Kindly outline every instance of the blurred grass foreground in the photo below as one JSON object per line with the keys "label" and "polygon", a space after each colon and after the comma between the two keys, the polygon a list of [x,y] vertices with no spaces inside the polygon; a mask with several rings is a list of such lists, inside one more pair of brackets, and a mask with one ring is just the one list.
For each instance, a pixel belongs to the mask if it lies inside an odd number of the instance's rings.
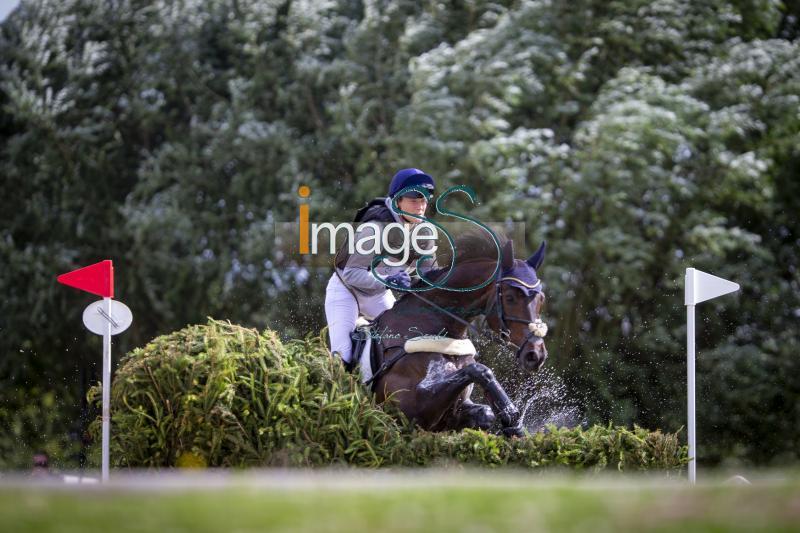
{"label": "blurred grass foreground", "polygon": [[0,514],[8,531],[23,532],[72,531],[181,531],[204,532],[235,531],[429,531],[439,533],[449,531],[632,531],[796,531],[800,517],[800,478],[756,482],[745,486],[716,483],[690,487],[676,481],[602,478],[574,479],[505,472],[485,473],[428,470],[411,474],[319,472],[282,476],[226,475],[217,480],[214,475],[187,474],[176,476],[113,476],[110,486],[49,487],[0,484]]}
{"label": "blurred grass foreground", "polygon": [[[391,407],[377,406],[371,393],[330,354],[320,336],[283,343],[275,331],[250,329],[211,319],[204,325],[194,325],[160,337],[126,355],[120,363],[112,389],[112,423],[111,456],[116,467],[221,467],[350,465],[364,467],[399,466],[437,466],[461,464],[531,468],[561,465],[577,469],[678,470],[687,462],[686,448],[680,445],[677,434],[610,426],[595,426],[587,429],[551,427],[523,439],[507,439],[481,431],[467,430],[456,433],[428,433],[415,428]],[[90,401],[100,402],[100,386],[90,390]],[[100,419],[91,428],[99,444]]]}
{"label": "blurred grass foreground", "polygon": [[207,476],[188,474],[178,486],[163,487],[143,478],[126,489],[117,475],[109,488],[96,485],[69,491],[26,486],[7,487],[0,484],[0,515],[11,532],[77,531],[195,531],[199,532],[240,531],[433,531],[618,531],[796,531],[800,516],[800,484],[797,477],[786,481],[739,486],[715,484],[692,487],[664,480],[653,483],[609,479],[571,480],[563,476],[530,484],[529,476],[500,473],[496,475],[432,471],[410,477],[375,474],[323,474],[232,480],[222,484],[202,485]]}

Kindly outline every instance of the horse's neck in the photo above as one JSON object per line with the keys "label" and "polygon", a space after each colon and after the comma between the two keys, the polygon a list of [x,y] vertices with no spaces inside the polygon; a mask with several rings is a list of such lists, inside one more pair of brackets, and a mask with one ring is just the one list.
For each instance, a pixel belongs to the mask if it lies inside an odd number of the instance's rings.
{"label": "horse's neck", "polygon": [[[459,292],[440,289],[434,289],[425,294],[430,294],[429,299],[442,307],[448,306],[456,306],[464,311],[460,313],[455,313],[464,318],[475,315],[481,312],[494,285],[494,280],[485,286],[476,290]],[[473,287],[486,281],[487,277],[493,274],[496,264],[494,260],[490,261],[481,259],[467,261],[457,266],[451,278],[447,280],[446,285],[453,288],[462,287]]]}
{"label": "horse's neck", "polygon": [[[421,335],[426,334],[435,334],[455,338],[462,338],[466,337],[468,326],[441,310],[443,309],[468,322],[474,316],[482,312],[486,304],[486,299],[494,284],[490,283],[486,287],[473,291],[460,292],[435,289],[420,293],[439,308],[433,307],[419,299],[409,295],[400,300],[395,307],[395,313],[408,313],[414,315],[414,324],[410,327],[415,329],[409,333],[417,332]],[[465,276],[463,272],[453,272],[454,286],[470,286],[480,284],[486,277],[482,267],[479,274],[474,272]],[[458,266],[460,268],[466,268],[479,263],[474,262],[469,265]],[[492,260],[491,265],[493,270],[495,264]]]}
{"label": "horse's neck", "polygon": [[409,317],[402,322],[407,322],[408,331],[398,332],[407,338],[423,335],[436,335],[454,338],[462,338],[466,336],[467,327],[440,309],[445,309],[457,316],[460,314],[455,306],[451,304],[437,304],[438,308],[431,306],[416,298],[410,296],[400,300],[389,313],[396,318]]}

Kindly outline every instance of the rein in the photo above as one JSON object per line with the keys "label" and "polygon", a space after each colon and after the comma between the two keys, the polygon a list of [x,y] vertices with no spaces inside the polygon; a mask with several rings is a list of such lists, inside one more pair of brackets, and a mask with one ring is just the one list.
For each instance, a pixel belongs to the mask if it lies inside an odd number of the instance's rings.
{"label": "rein", "polygon": [[409,293],[430,306],[445,314],[465,326],[476,334],[485,336],[490,340],[497,340],[498,336],[492,332],[488,332],[485,330],[480,330],[466,320],[447,310],[423,296],[415,292],[411,292]]}
{"label": "rein", "polygon": [[[519,357],[523,349],[533,336],[544,337],[548,328],[540,319],[536,319],[532,322],[527,319],[506,315],[502,300],[502,282],[504,278],[500,277],[499,269],[495,279],[495,296],[493,300],[489,300],[482,314],[485,318],[495,307],[501,328],[500,334],[495,333],[485,327],[479,329],[469,322],[442,307],[416,292],[410,292],[410,294],[465,326],[475,333],[492,341],[501,343],[505,347],[512,347],[517,349],[515,356]],[[510,340],[510,329],[507,324],[506,320],[528,324],[529,332],[519,347]]]}
{"label": "rein", "polygon": [[[506,345],[510,343],[507,338],[504,338],[484,328],[480,330],[468,321],[433,302],[427,298],[416,292],[408,292],[404,294],[410,294],[419,299],[423,302],[450,317],[474,332],[479,336],[483,336],[492,341],[498,341]],[[407,355],[405,349],[398,345],[400,352],[391,358],[383,361],[378,369],[366,383],[374,389],[377,380],[387,372],[401,359]],[[484,310],[484,314],[490,311],[491,301]]]}

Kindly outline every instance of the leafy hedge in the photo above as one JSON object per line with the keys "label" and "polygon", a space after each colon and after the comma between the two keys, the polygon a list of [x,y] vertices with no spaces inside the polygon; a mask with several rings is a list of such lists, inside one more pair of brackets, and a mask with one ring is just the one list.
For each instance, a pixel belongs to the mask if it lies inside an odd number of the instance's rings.
{"label": "leafy hedge", "polygon": [[22,470],[31,468],[34,454],[45,453],[51,466],[59,467],[77,467],[80,461],[80,443],[77,437],[69,435],[73,428],[64,420],[65,403],[69,403],[62,389],[54,388],[45,389],[35,386],[30,388],[6,386],[2,388],[0,399],[0,470]]}
{"label": "leafy hedge", "polygon": [[[112,388],[112,461],[118,466],[145,467],[196,466],[311,466],[343,464],[367,467],[447,464],[514,465],[524,467],[563,465],[577,468],[634,470],[641,469],[677,469],[686,463],[686,451],[675,434],[597,425],[587,430],[549,427],[547,431],[521,439],[507,439],[480,431],[467,430],[457,433],[433,433],[417,430],[390,406],[379,407],[366,389],[331,356],[320,336],[282,343],[275,331],[258,331],[210,319],[206,325],[194,325],[158,338],[126,355],[119,365]],[[98,385],[89,392],[91,402],[101,401]],[[97,440],[101,421],[94,421],[92,431]]]}

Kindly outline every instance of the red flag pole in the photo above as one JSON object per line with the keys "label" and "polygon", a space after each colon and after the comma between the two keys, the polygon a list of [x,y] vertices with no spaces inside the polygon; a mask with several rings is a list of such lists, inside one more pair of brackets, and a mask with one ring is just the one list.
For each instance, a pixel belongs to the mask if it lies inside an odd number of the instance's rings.
{"label": "red flag pole", "polygon": [[[102,394],[102,430],[101,473],[103,482],[107,482],[109,478],[109,467],[110,455],[109,451],[110,435],[110,396],[111,374],[111,322],[107,321],[103,335]],[[111,316],[111,298],[105,296],[103,304],[107,316]]]}
{"label": "red flag pole", "polygon": [[[111,317],[111,304],[114,293],[114,287],[113,264],[111,260],[106,260],[57,276],[57,282],[103,297],[103,307],[106,317]],[[112,325],[109,319],[102,328],[103,342],[102,383],[102,458],[101,475],[103,483],[109,480],[109,473],[110,411],[111,359],[111,347]]]}

